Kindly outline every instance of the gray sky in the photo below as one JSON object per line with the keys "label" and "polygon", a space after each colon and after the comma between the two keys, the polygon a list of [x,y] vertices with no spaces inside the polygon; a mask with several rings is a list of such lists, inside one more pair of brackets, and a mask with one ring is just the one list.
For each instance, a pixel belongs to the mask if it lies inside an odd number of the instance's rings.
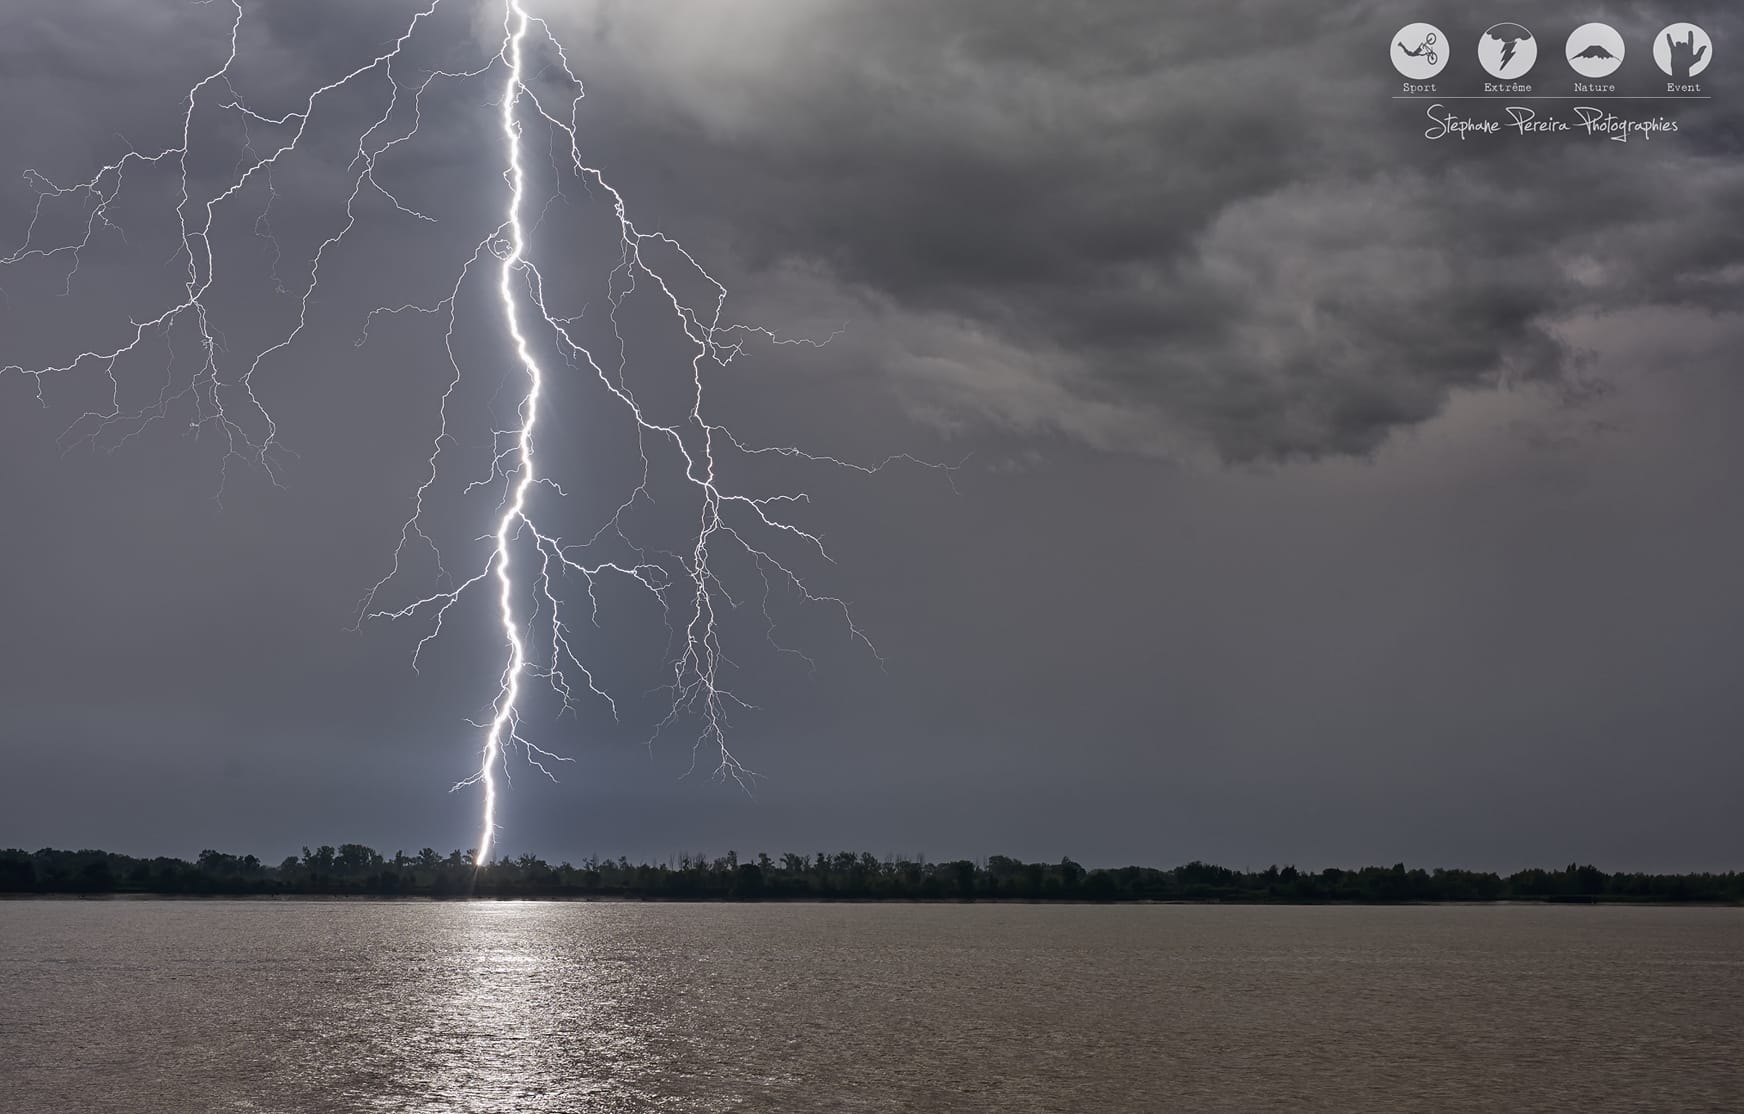
{"label": "gray sky", "polygon": [[[792,515],[827,540],[835,565],[795,556],[813,590],[845,598],[888,664],[883,669],[827,610],[774,599],[781,638],[815,658],[815,674],[764,641],[754,569],[728,628],[735,690],[751,702],[730,742],[763,778],[754,797],[693,774],[686,732],[640,746],[660,717],[662,620],[645,599],[609,591],[582,653],[623,711],[534,704],[525,733],[573,759],[554,785],[516,763],[499,849],[548,855],[823,849],[1155,863],[1416,863],[1506,868],[1580,858],[1611,868],[1736,868],[1744,843],[1744,687],[1737,683],[1744,535],[1737,494],[1744,192],[1734,60],[1744,20],[1723,4],[1647,12],[1568,4],[1534,9],[1544,88],[1562,84],[1561,37],[1589,18],[1616,23],[1632,50],[1620,76],[1653,87],[1648,42],[1663,22],[1693,19],[1716,41],[1705,103],[1673,105],[1679,134],[1623,144],[1575,138],[1425,141],[1423,105],[1396,101],[1389,38],[1423,11],[1385,3],[1247,4],[813,3],[663,1],[546,6],[586,86],[581,134],[643,229],[673,236],[731,290],[727,316],[803,336],[846,330],[824,349],[759,345],[706,380],[710,412],[746,439],[870,462],[896,452],[965,464],[953,478],[907,466],[869,477],[794,461],[732,460],[731,481],[814,496]],[[405,314],[360,330],[369,307],[439,299],[504,202],[496,74],[429,94],[420,135],[380,160],[378,180],[426,223],[365,192],[356,229],[327,258],[306,331],[253,380],[288,449],[281,486],[232,460],[183,407],[124,443],[119,429],[64,453],[56,438],[112,390],[99,365],[43,381],[0,374],[0,844],[191,854],[210,846],[281,856],[305,843],[363,841],[385,850],[473,845],[478,795],[446,790],[468,772],[502,657],[485,596],[464,601],[413,673],[417,623],[353,625],[358,598],[389,568],[448,382],[440,322]],[[27,167],[65,186],[122,153],[176,144],[187,87],[223,61],[228,11],[179,0],[7,4],[0,16],[0,252],[20,244],[33,205]],[[387,87],[365,82],[324,104],[274,178],[279,295],[260,182],[221,211],[214,313],[228,376],[293,323],[313,250],[343,224],[347,161]],[[65,257],[0,270],[0,365],[40,366],[124,337],[179,291],[170,180],[138,174],[64,294]],[[273,117],[385,48],[412,4],[248,3],[234,91]],[[495,492],[457,493],[489,470],[488,437],[513,411],[515,382],[483,284],[462,301],[454,451],[431,517],[450,555],[490,528]],[[585,536],[637,485],[635,445],[597,387],[557,364],[542,458],[569,495],[540,494],[545,521]],[[608,208],[571,178],[534,247],[553,303],[605,329]],[[650,300],[629,300],[621,317],[638,390],[667,406],[688,376],[687,349]],[[448,0],[450,14],[409,46],[402,74],[478,65],[494,49],[501,8]],[[190,180],[209,197],[243,153],[241,129],[213,95],[196,115]],[[1447,11],[1449,83],[1472,81],[1480,23]],[[157,398],[168,364],[162,346],[116,373],[131,406]],[[647,515],[651,545],[678,546],[676,502]],[[37,242],[65,238],[80,209],[50,209]],[[552,182],[543,134],[528,130],[543,201]],[[191,333],[178,336],[172,384],[192,375]],[[432,582],[414,566],[395,607]]]}

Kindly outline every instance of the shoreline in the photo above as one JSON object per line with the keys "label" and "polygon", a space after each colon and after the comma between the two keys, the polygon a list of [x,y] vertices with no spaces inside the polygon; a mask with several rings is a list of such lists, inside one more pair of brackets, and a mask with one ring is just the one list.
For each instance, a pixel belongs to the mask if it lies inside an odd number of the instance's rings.
{"label": "shoreline", "polygon": [[1744,909],[1744,902],[1578,897],[1512,898],[1497,900],[1303,900],[1226,898],[1097,900],[1077,898],[1042,899],[1021,897],[939,898],[893,897],[767,897],[745,898],[602,894],[469,894],[272,893],[37,892],[31,893],[0,893],[0,902],[68,901],[91,902],[211,902],[425,904],[502,902],[721,905],[913,905],[946,906],[988,905],[1069,906],[1149,906],[1326,907],[1390,908],[1395,907],[1526,907],[1567,906],[1583,907]]}

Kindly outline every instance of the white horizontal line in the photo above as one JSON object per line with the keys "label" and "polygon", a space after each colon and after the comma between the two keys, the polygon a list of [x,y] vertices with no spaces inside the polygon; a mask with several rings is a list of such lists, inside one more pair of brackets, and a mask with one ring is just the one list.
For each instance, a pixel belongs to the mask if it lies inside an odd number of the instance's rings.
{"label": "white horizontal line", "polygon": [[1677,95],[1635,96],[1604,94],[1558,96],[1527,95],[1521,96],[1511,96],[1507,94],[1464,95],[1444,95],[1425,94],[1421,95],[1395,95],[1390,99],[1435,100],[1462,100],[1475,99],[1498,100],[1703,100],[1713,99],[1712,95]]}

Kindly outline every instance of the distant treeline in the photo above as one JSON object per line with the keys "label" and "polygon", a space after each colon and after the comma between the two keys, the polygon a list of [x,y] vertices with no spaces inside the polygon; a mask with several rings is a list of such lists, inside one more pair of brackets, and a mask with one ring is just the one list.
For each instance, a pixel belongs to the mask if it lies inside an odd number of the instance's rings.
{"label": "distant treeline", "polygon": [[1057,863],[1025,863],[1005,856],[934,863],[856,853],[739,857],[678,856],[663,864],[632,865],[624,858],[552,865],[530,854],[475,866],[470,856],[457,850],[444,857],[432,849],[387,857],[359,843],[315,848],[271,866],[252,856],[203,851],[195,862],[165,857],[147,859],[93,850],[0,851],[0,893],[240,895],[356,895],[450,897],[594,897],[679,900],[870,900],[1181,901],[1273,903],[1380,903],[1458,901],[1683,902],[1744,903],[1744,874],[1610,874],[1591,866],[1571,864],[1560,870],[1530,869],[1508,875],[1460,870],[1383,867],[1302,871],[1290,866],[1243,872],[1195,861],[1172,869],[1137,867],[1088,870],[1067,858]]}

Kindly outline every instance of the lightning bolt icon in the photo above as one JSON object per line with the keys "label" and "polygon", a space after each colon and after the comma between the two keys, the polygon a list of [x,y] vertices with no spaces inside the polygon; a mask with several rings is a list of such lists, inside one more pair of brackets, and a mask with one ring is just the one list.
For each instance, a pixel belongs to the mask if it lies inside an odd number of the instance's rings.
{"label": "lightning bolt icon", "polygon": [[[622,194],[583,155],[578,121],[585,90],[557,33],[518,0],[504,0],[498,48],[474,68],[407,70],[411,45],[435,21],[446,0],[427,0],[385,51],[312,91],[288,113],[258,112],[236,90],[243,0],[232,0],[228,55],[186,92],[179,141],[152,152],[130,149],[83,181],[64,187],[32,169],[24,175],[38,196],[21,246],[0,259],[0,268],[63,265],[63,293],[71,295],[83,253],[100,236],[120,232],[115,209],[131,176],[157,169],[175,173],[175,204],[166,219],[186,273],[176,295],[150,317],[128,321],[117,344],[101,344],[48,365],[0,367],[31,379],[41,400],[46,380],[92,366],[107,376],[109,405],[79,415],[63,442],[122,445],[171,415],[185,415],[189,435],[221,437],[220,496],[233,460],[246,461],[281,486],[287,450],[255,386],[257,373],[278,362],[308,329],[324,270],[357,226],[365,199],[385,204],[387,216],[420,225],[438,220],[391,190],[382,165],[423,127],[426,94],[439,84],[501,76],[495,105],[507,194],[496,225],[478,239],[439,300],[370,307],[362,316],[361,347],[378,319],[407,314],[439,320],[450,374],[427,464],[385,575],[365,592],[356,622],[421,620],[426,627],[411,654],[414,669],[454,608],[487,587],[504,657],[488,716],[472,722],[482,735],[477,766],[453,788],[479,787],[483,810],[474,862],[485,865],[498,841],[501,790],[512,751],[545,774],[566,758],[531,741],[523,730],[531,681],[546,683],[567,712],[586,693],[618,716],[619,706],[583,661],[585,646],[563,583],[580,581],[588,601],[586,622],[599,627],[598,584],[608,578],[634,585],[660,607],[672,652],[665,686],[671,701],[648,741],[684,720],[696,723],[691,769],[707,751],[716,777],[748,787],[755,777],[727,744],[732,714],[752,707],[725,684],[724,616],[743,601],[729,589],[722,548],[761,582],[761,617],[770,645],[811,665],[810,657],[777,641],[770,599],[776,590],[836,613],[850,638],[883,663],[844,599],[813,590],[797,569],[797,554],[831,562],[821,537],[790,516],[812,498],[803,489],[753,495],[722,481],[725,460],[769,458],[872,475],[897,462],[952,473],[956,468],[900,454],[863,464],[789,445],[751,444],[708,416],[705,366],[725,366],[756,344],[826,346],[831,339],[790,338],[724,317],[728,289],[674,238],[637,227]],[[486,268],[491,259],[506,360],[521,386],[511,426],[494,430],[488,473],[460,490],[496,489],[501,495],[471,572],[458,577],[427,521],[460,439],[451,425],[464,374],[455,344],[463,292]],[[641,481],[584,540],[572,542],[543,524],[567,491],[539,470],[540,417],[555,366],[582,374],[635,435]],[[608,320],[618,359],[600,359],[580,321],[549,306],[534,233],[562,192],[536,199],[525,137],[530,127],[548,134],[552,171],[577,180],[609,206],[617,231],[616,257],[607,273]],[[383,92],[351,143],[343,217],[312,253],[304,282],[287,284],[271,214],[279,194],[274,174],[301,149],[318,110],[343,89],[362,93],[368,82]],[[238,354],[215,323],[220,265],[215,246],[220,212],[263,194],[252,232],[271,246],[272,282],[294,302],[294,319],[269,341]],[[661,306],[690,350],[682,415],[660,418],[639,396],[617,311],[637,294]],[[655,501],[654,453],[667,453],[696,517],[689,539],[673,549],[642,544],[632,534],[634,513]],[[205,189],[189,165],[211,156],[201,118],[215,112],[240,125],[245,138],[231,174]],[[160,348],[165,370],[143,404],[123,403],[125,371]],[[419,552],[433,560],[439,587],[397,606],[386,603]],[[39,243],[46,213],[69,204],[80,213],[77,237]],[[549,99],[552,84],[566,88],[567,106]],[[694,285],[706,292],[702,302],[680,294]]]}

